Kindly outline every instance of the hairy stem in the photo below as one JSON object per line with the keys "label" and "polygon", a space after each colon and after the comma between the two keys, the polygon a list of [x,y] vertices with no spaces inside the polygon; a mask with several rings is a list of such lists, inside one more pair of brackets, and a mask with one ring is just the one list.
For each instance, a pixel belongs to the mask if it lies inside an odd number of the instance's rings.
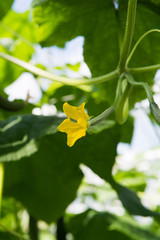
{"label": "hairy stem", "polygon": [[118,67],[120,73],[124,72],[126,66],[126,62],[128,57],[129,52],[132,41],[134,29],[135,23],[136,10],[137,0],[129,0],[128,7],[127,18],[125,31],[124,36],[123,44]]}
{"label": "hairy stem", "polygon": [[107,118],[115,109],[112,105],[111,107],[110,107],[103,112],[101,114],[94,118],[89,121],[89,125],[92,126],[99,124],[101,122]]}
{"label": "hairy stem", "polygon": [[95,84],[111,80],[112,79],[114,79],[118,77],[118,70],[115,70],[107,74],[102,76],[89,79],[72,79],[65,77],[57,76],[53,74],[43,70],[33,65],[19,59],[3,52],[0,52],[0,57],[17,65],[36,75],[52,80],[55,82],[58,82],[63,84],[75,86],[87,84]]}

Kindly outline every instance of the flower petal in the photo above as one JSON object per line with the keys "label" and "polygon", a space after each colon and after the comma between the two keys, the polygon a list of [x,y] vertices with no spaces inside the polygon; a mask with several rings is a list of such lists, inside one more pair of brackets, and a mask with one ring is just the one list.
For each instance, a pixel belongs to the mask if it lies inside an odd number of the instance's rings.
{"label": "flower petal", "polygon": [[83,103],[78,107],[71,106],[71,105],[66,102],[65,104],[64,102],[63,108],[64,112],[68,118],[71,118],[78,121],[78,119],[82,118],[86,119],[84,120],[87,121],[89,117],[88,114],[87,115],[84,109],[85,103]]}
{"label": "flower petal", "polygon": [[78,125],[79,124],[72,121],[69,119],[65,119],[58,127],[57,129],[62,132],[64,132],[68,133],[74,131],[72,130],[76,130],[80,128],[80,126]]}
{"label": "flower petal", "polygon": [[[87,126],[87,122],[89,117],[84,108],[85,104],[86,103],[82,103],[79,107],[75,107],[68,104],[69,103],[64,103],[63,108],[64,111],[68,118],[69,119],[65,119],[58,127],[58,129],[59,131],[67,133],[67,145],[71,147],[72,146],[73,146],[76,141],[77,140],[82,137],[86,135]],[[71,121],[74,120],[76,121]]]}
{"label": "flower petal", "polygon": [[77,107],[72,106],[66,102],[63,104],[63,110],[66,115],[68,118],[73,118],[71,119],[77,120],[81,117],[80,113],[77,109]]}
{"label": "flower petal", "polygon": [[77,106],[77,110],[80,112],[81,118],[82,118],[87,121],[89,117],[87,113],[85,111],[84,106],[85,108],[85,103],[82,103],[78,108]]}
{"label": "flower petal", "polygon": [[67,145],[70,147],[72,147],[77,140],[82,137],[86,135],[86,129],[79,128],[79,130],[74,131],[74,130],[70,133],[67,135]]}
{"label": "flower petal", "polygon": [[87,128],[87,120],[83,118],[81,118],[77,121],[78,125],[82,126],[80,127],[82,128]]}

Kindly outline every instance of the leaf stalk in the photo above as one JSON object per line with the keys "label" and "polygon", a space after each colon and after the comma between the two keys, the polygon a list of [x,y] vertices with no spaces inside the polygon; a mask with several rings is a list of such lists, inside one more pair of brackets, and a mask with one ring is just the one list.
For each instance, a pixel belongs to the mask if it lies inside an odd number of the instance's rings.
{"label": "leaf stalk", "polygon": [[126,66],[126,62],[128,57],[129,52],[132,41],[134,31],[135,21],[136,12],[137,0],[129,0],[128,6],[127,17],[126,25],[125,30],[123,43],[118,67],[120,74],[125,71]]}

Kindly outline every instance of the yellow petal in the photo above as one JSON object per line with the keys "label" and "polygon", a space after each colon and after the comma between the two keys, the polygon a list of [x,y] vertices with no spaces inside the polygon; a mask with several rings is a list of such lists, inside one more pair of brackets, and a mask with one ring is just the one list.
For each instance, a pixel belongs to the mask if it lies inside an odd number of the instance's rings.
{"label": "yellow petal", "polygon": [[67,117],[70,118],[75,119],[73,120],[78,120],[80,118],[80,114],[76,107],[72,106],[66,102],[63,104],[63,110]]}
{"label": "yellow petal", "polygon": [[71,106],[71,105],[66,102],[66,103],[63,104],[63,108],[64,112],[68,118],[70,118],[78,121],[78,119],[82,118],[86,119],[87,122],[89,116],[86,113],[84,109],[85,103],[83,103],[78,107]]}
{"label": "yellow petal", "polygon": [[[76,141],[80,138],[86,135],[87,126],[87,122],[89,117],[86,113],[84,108],[85,104],[86,103],[82,103],[79,107],[75,107],[68,104],[69,103],[64,103],[63,108],[64,111],[68,118],[69,119],[65,119],[58,127],[58,129],[59,131],[67,133],[67,145],[71,147],[72,146],[73,146]],[[72,121],[72,119],[77,121],[76,122]]]}
{"label": "yellow petal", "polygon": [[80,128],[87,128],[87,122],[84,118],[80,118],[77,123],[82,127]]}
{"label": "yellow petal", "polygon": [[75,131],[78,127],[79,130],[80,126],[78,125],[79,124],[72,121],[69,119],[65,119],[58,127],[57,129],[62,132],[66,132],[66,133],[70,132],[74,129]]}
{"label": "yellow petal", "polygon": [[78,108],[77,106],[77,110],[80,112],[81,118],[82,118],[87,121],[89,117],[87,113],[85,111],[84,106],[85,108],[85,103],[82,103]]}
{"label": "yellow petal", "polygon": [[79,128],[79,130],[74,131],[74,130],[70,133],[67,135],[67,145],[70,147],[72,147],[77,140],[82,137],[86,135],[86,129]]}

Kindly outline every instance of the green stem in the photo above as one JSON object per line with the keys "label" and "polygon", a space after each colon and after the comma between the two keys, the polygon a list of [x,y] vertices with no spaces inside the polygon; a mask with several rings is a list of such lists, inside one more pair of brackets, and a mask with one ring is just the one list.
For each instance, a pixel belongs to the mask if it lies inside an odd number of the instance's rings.
{"label": "green stem", "polygon": [[117,103],[118,103],[122,93],[122,81],[124,77],[124,75],[120,76],[120,77],[118,81],[116,92],[115,100],[113,106],[110,107],[103,112],[99,115],[98,116],[93,118],[90,120],[89,121],[89,125],[92,126],[96,125],[103,121],[104,120],[113,112],[114,112],[117,105]]}
{"label": "green stem", "polygon": [[115,14],[116,17],[118,29],[117,30],[118,35],[119,49],[120,53],[121,53],[123,41],[123,35],[122,28],[120,22],[119,10],[117,8],[115,12],[116,16]]}
{"label": "green stem", "polygon": [[4,172],[3,164],[1,162],[0,165],[0,216],[1,214],[1,210],[2,198],[3,186]]}
{"label": "green stem", "polygon": [[121,53],[118,68],[120,73],[124,72],[126,66],[126,62],[128,57],[129,52],[132,41],[134,29],[135,24],[135,20],[136,10],[137,0],[129,0],[128,7],[127,18],[125,31],[124,36],[123,44]]}
{"label": "green stem", "polygon": [[154,71],[160,69],[160,64],[156,64],[158,65],[152,65],[144,67],[132,68],[128,68],[128,71],[132,74],[140,73],[145,72]]}
{"label": "green stem", "polygon": [[103,112],[101,114],[94,118],[89,121],[89,126],[93,126],[98,124],[107,118],[115,109],[112,105],[111,107],[110,107]]}
{"label": "green stem", "polygon": [[160,34],[160,30],[158,29],[153,29],[151,30],[150,30],[143,34],[136,43],[133,48],[127,60],[126,66],[127,64],[128,66],[128,64],[130,61],[136,49],[142,40],[149,34],[155,32],[159,32]]}
{"label": "green stem", "polygon": [[65,77],[57,76],[50,73],[32,65],[24,61],[12,56],[2,52],[0,52],[0,57],[13,63],[17,65],[22,67],[28,71],[34,74],[60,83],[75,86],[87,84],[95,84],[111,80],[112,79],[114,79],[118,77],[118,70],[115,70],[107,74],[102,76],[89,79],[72,79]]}
{"label": "green stem", "polygon": [[154,102],[153,95],[151,89],[147,83],[145,82],[136,82],[131,74],[127,73],[125,73],[126,78],[128,82],[132,85],[136,86],[140,86],[144,88],[146,92],[149,102],[152,103]]}

